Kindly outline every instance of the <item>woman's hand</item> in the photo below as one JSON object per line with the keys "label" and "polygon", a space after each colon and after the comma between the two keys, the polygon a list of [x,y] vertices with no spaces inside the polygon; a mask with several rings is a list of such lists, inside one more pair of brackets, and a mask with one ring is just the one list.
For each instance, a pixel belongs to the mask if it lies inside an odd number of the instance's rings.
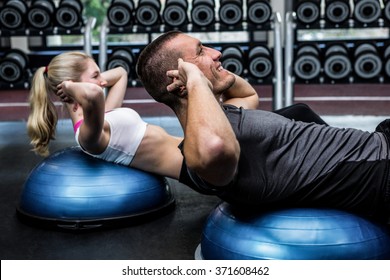
{"label": "woman's hand", "polygon": [[64,81],[57,86],[57,91],[55,94],[60,98],[62,102],[69,103],[73,103],[74,101],[73,97],[70,94],[69,86],[74,82],[70,81]]}

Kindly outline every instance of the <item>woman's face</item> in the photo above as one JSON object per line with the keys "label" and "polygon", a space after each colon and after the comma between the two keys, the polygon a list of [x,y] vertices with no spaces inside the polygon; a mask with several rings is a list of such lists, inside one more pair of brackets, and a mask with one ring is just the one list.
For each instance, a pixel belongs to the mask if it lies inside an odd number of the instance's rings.
{"label": "woman's face", "polygon": [[102,87],[104,87],[107,85],[107,81],[102,78],[99,67],[97,65],[94,60],[88,58],[87,63],[87,67],[85,71],[81,74],[80,78],[80,82],[87,82],[96,84]]}

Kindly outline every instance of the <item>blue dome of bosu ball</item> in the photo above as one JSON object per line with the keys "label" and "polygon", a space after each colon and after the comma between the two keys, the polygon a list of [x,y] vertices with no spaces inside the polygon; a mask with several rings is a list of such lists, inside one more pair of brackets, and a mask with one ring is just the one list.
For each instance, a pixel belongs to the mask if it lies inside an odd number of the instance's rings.
{"label": "blue dome of bosu ball", "polygon": [[103,161],[87,155],[77,147],[72,147],[57,152],[45,159],[32,170],[25,183],[17,210],[18,217],[23,221],[32,225],[69,230],[93,229],[111,226],[120,226],[143,222],[166,213],[174,208],[174,197],[165,178],[136,169]]}
{"label": "blue dome of bosu ball", "polygon": [[379,225],[364,218],[350,213],[332,209],[295,208],[270,211],[258,214],[243,213],[224,202],[217,206],[209,216],[203,231],[201,242],[196,251],[195,258],[208,260],[217,259],[256,259],[267,260],[271,259],[284,260],[347,260],[358,259],[362,260],[375,259],[390,259],[390,237],[388,229],[383,225]]}

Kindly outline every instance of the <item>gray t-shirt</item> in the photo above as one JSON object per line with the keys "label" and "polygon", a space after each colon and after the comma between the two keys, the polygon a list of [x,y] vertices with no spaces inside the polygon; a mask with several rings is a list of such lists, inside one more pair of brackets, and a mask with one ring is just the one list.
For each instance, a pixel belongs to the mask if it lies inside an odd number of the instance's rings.
{"label": "gray t-shirt", "polygon": [[239,162],[238,171],[233,182],[224,187],[215,187],[205,182],[184,165],[182,171],[181,181],[199,191],[217,194],[224,200],[233,204],[238,204],[248,208],[305,206],[312,207],[336,207],[355,211],[363,213],[374,214],[387,183],[389,151],[386,139],[381,133],[371,133],[353,129],[343,129],[310,123],[299,122],[285,118],[274,113],[260,110],[247,110],[239,109],[233,106],[224,106],[225,113],[230,122],[240,144],[241,152]]}

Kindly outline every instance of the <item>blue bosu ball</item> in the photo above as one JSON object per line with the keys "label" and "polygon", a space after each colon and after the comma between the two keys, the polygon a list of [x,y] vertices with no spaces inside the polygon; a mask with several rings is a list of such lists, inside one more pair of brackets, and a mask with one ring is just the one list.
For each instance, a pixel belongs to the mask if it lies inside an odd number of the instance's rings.
{"label": "blue bosu ball", "polygon": [[45,159],[32,170],[25,183],[17,210],[18,215],[22,220],[32,224],[67,229],[89,229],[135,222],[139,222],[166,212],[173,209],[174,203],[174,198],[165,178],[136,169],[104,161],[87,155],[77,147],[72,147],[57,152]]}
{"label": "blue bosu ball", "polygon": [[276,210],[260,213],[244,213],[224,202],[217,206],[209,216],[202,234],[202,239],[195,256],[198,259],[233,259],[237,260],[250,259],[256,259],[267,260],[271,259],[284,260],[320,260],[383,259],[390,259],[390,236],[387,228],[356,215],[347,212],[331,209],[296,208]]}

